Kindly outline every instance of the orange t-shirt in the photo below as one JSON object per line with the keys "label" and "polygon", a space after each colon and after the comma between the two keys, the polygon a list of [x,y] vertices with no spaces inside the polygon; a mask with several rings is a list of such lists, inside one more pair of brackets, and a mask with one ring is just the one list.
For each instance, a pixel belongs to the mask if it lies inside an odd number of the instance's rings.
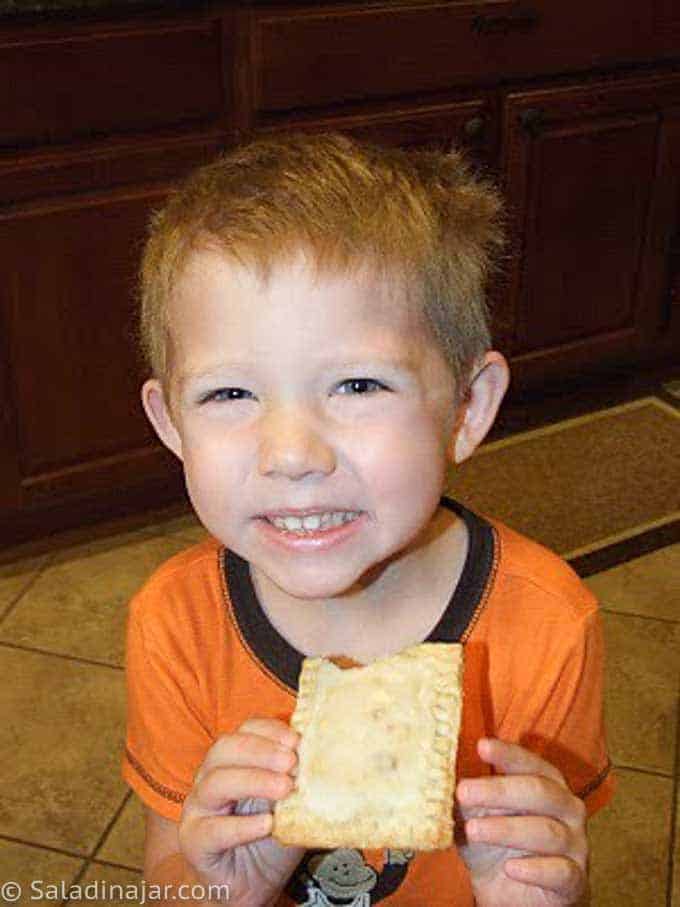
{"label": "orange t-shirt", "polygon": [[[465,656],[462,724],[457,761],[457,778],[483,776],[491,770],[476,754],[476,741],[484,735],[521,743],[556,765],[591,813],[610,801],[614,785],[606,748],[602,717],[603,643],[597,602],[568,565],[553,553],[495,521],[484,519],[450,500],[441,501],[465,520],[469,541],[466,563],[446,610],[426,641],[465,643]],[[256,598],[247,563],[211,539],[173,557],[155,573],[130,603],[127,638],[128,729],[122,774],[144,803],[164,817],[177,821],[195,773],[217,736],[234,731],[250,716],[291,718],[302,656],[273,628]],[[383,900],[385,904],[471,907],[473,899],[467,871],[455,848],[427,853],[342,851],[308,854],[279,903],[365,907]],[[345,872],[341,899],[332,879],[339,871]]]}

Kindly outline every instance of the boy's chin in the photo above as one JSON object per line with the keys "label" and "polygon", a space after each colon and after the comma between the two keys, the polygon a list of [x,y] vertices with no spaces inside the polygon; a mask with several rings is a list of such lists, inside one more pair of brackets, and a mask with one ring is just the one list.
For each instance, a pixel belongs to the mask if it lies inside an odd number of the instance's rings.
{"label": "boy's chin", "polygon": [[320,576],[312,576],[284,574],[275,575],[267,574],[270,580],[285,593],[293,598],[303,601],[325,600],[347,596],[364,591],[371,582],[365,582],[365,578],[377,567],[364,573],[335,575],[327,573]]}

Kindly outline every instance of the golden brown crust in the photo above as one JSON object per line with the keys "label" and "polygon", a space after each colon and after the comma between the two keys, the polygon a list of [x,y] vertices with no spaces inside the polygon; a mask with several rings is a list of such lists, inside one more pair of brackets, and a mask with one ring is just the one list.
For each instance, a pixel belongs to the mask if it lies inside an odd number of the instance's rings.
{"label": "golden brown crust", "polygon": [[327,657],[327,660],[334,664],[341,669],[347,669],[355,667],[360,667],[361,663],[345,655],[332,655]]}
{"label": "golden brown crust", "polygon": [[324,658],[305,659],[300,677],[298,703],[291,724],[301,735],[296,789],[275,807],[273,835],[282,843],[308,847],[396,848],[422,850],[448,847],[452,844],[454,772],[461,711],[462,645],[426,643],[364,666],[342,670]]}

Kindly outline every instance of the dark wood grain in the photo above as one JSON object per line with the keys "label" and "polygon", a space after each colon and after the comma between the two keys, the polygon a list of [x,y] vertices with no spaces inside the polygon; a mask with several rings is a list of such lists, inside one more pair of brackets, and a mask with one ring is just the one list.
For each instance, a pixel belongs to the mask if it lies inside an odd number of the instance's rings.
{"label": "dark wood grain", "polygon": [[0,82],[0,148],[11,150],[19,146],[50,145],[135,131],[172,127],[194,128],[219,122],[224,106],[221,78],[221,40],[218,20],[213,22],[153,24],[138,23],[128,27],[94,27],[91,35],[61,33],[42,37],[37,27],[33,37],[18,42],[9,36],[0,41],[0,70],[7,75]]}
{"label": "dark wood grain", "polygon": [[[508,94],[504,138],[505,183],[508,196],[513,200],[515,249],[506,308],[513,313],[515,340],[513,349],[527,375],[554,360],[553,371],[572,360],[575,374],[586,362],[631,361],[649,343],[660,323],[660,288],[650,275],[664,273],[664,265],[653,245],[650,212],[674,185],[658,170],[658,150],[665,114],[680,102],[680,80],[677,74],[661,80],[657,77],[622,79]],[[666,206],[655,219],[667,233],[676,214]]]}
{"label": "dark wood grain", "polygon": [[[349,5],[256,10],[251,50],[255,84],[255,109],[259,114],[322,106],[350,100],[371,99],[443,90],[453,85],[488,84],[504,79],[584,69],[614,61],[635,60],[650,41],[650,17],[642,4],[628,5],[623,15],[619,0],[566,4],[558,0],[534,0],[520,4],[510,0],[491,0],[487,2],[427,3],[415,5]],[[479,19],[501,23],[501,28],[478,28]],[[518,17],[518,11],[533,14]]]}
{"label": "dark wood grain", "polygon": [[623,5],[619,0],[534,0],[244,5],[219,1],[206,7],[113,18],[97,13],[76,22],[0,23],[0,547],[62,528],[165,504],[183,496],[180,466],[155,440],[139,405],[139,386],[144,376],[133,336],[136,273],[148,215],[180,176],[230,146],[274,129],[338,130],[377,142],[405,147],[465,148],[478,171],[501,182],[507,194],[511,240],[506,269],[491,286],[495,343],[511,358],[514,396],[587,380],[609,368],[626,373],[678,357],[680,339],[680,13],[674,0]]}

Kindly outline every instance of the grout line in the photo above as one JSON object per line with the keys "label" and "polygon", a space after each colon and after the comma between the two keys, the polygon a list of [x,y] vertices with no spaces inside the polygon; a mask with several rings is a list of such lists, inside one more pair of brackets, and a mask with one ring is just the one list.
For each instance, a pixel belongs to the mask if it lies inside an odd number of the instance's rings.
{"label": "grout line", "polygon": [[115,868],[137,873],[141,873],[144,871],[138,866],[134,866],[126,864],[113,862],[111,861],[98,858],[93,858],[90,865],[95,864]]}
{"label": "grout line", "polygon": [[[71,880],[69,887],[69,891],[75,886],[79,885],[91,862],[90,858],[86,858],[83,865]],[[60,907],[64,907],[71,903],[70,895],[68,895],[61,903]]]}
{"label": "grout line", "polygon": [[108,668],[116,671],[123,672],[125,668],[121,665],[116,665],[105,662],[73,655],[69,655],[31,646],[0,640],[0,648],[6,648],[54,657],[76,663]]}
{"label": "grout line", "polygon": [[[87,871],[92,864],[94,855],[102,844],[116,820],[117,820],[131,795],[133,791],[128,791],[124,797],[120,805],[95,844],[90,854],[86,857],[82,867],[71,882],[71,888],[79,884]],[[62,901],[61,906],[62,907],[71,903],[70,894]]]}
{"label": "grout line", "polygon": [[660,778],[667,780],[674,780],[674,776],[673,772],[665,772],[660,770],[648,769],[632,765],[629,765],[622,762],[616,762],[612,761],[612,767],[615,769],[634,772],[648,776]]}
{"label": "grout line", "polygon": [[90,865],[103,866],[110,866],[114,869],[124,869],[130,872],[145,872],[140,866],[131,866],[126,863],[114,863],[110,860],[105,860],[93,859]]}
{"label": "grout line", "polygon": [[671,823],[669,841],[666,905],[672,907],[673,895],[674,871],[680,872],[680,866],[675,866],[676,830],[680,781],[680,697],[677,704],[677,715],[676,744],[674,766],[674,778],[671,807]]}
{"label": "grout line", "polygon": [[14,836],[0,833],[0,840],[6,841],[19,844],[49,852],[67,856],[82,861],[87,859],[87,855],[66,849],[44,844]]}
{"label": "grout line", "polygon": [[677,625],[680,621],[671,618],[661,617],[638,613],[619,610],[612,606],[607,606],[600,602],[599,607],[600,612],[626,617],[631,617],[649,621],[654,621],[666,624]]}
{"label": "grout line", "polygon": [[52,564],[53,560],[57,557],[55,552],[47,557],[42,566],[38,568],[32,577],[28,580],[26,584],[18,594],[15,599],[11,601],[2,614],[0,614],[0,626],[4,621],[43,574]]}
{"label": "grout line", "polygon": [[104,842],[113,826],[117,821],[132,796],[132,790],[128,789],[124,796],[122,801],[110,820],[107,824],[91,852],[89,856],[90,861],[94,859],[98,851]]}

